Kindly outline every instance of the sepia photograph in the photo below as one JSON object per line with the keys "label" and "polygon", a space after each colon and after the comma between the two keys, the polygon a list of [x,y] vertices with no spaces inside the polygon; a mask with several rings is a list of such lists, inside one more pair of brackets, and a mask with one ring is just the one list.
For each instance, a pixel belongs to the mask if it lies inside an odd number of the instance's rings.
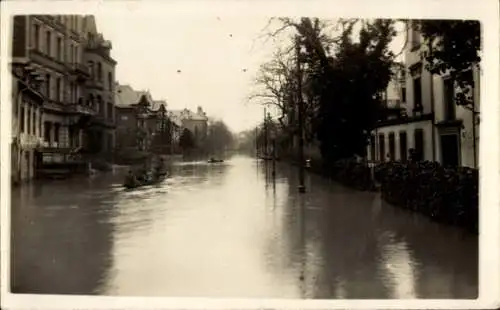
{"label": "sepia photograph", "polygon": [[156,12],[131,11],[59,12],[31,12],[2,15],[2,24],[9,24],[6,41],[2,31],[2,71],[2,141],[2,165],[2,200],[6,199],[8,231],[2,238],[2,260],[8,259],[7,271],[2,264],[4,290],[17,298],[39,295],[103,297],[147,297],[314,300],[475,300],[480,297],[480,253],[479,245],[484,223],[480,218],[480,177],[484,172],[483,151],[498,157],[495,140],[491,150],[480,147],[484,122],[492,122],[491,116],[485,116],[484,105],[498,105],[498,101],[484,102],[484,23],[478,18],[429,18],[344,16],[220,14],[164,15],[159,6]]}

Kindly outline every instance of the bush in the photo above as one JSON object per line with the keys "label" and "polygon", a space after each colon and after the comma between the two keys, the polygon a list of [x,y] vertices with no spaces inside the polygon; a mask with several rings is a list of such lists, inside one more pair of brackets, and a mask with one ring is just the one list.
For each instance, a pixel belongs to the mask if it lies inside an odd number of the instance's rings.
{"label": "bush", "polygon": [[338,182],[344,185],[360,190],[369,190],[373,188],[373,184],[371,176],[371,171],[368,165],[364,162],[360,162],[355,159],[344,159],[336,162],[332,164],[329,170],[333,179]]}
{"label": "bush", "polygon": [[476,232],[478,231],[478,207],[479,203],[478,194],[478,170],[464,167],[452,168],[445,168],[438,163],[425,161],[425,162],[410,163],[390,162],[380,164],[375,169],[375,180],[381,184],[381,192],[383,199],[394,205],[422,213],[438,221],[460,226]]}

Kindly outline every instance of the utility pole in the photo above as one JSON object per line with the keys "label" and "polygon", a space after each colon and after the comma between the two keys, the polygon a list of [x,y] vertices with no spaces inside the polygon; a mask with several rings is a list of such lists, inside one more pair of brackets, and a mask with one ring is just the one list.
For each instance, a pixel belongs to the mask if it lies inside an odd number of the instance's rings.
{"label": "utility pole", "polygon": [[267,110],[264,106],[264,156],[264,160],[267,160],[268,146],[268,136],[267,119]]}
{"label": "utility pole", "polygon": [[298,124],[299,144],[298,149],[299,171],[299,182],[298,189],[299,193],[305,193],[306,189],[304,180],[305,176],[304,165],[304,135],[303,131],[304,123],[304,105],[302,95],[302,77],[301,66],[300,43],[299,38],[300,37],[296,36],[296,43],[297,70],[297,93],[298,115]]}
{"label": "utility pole", "polygon": [[255,142],[255,146],[256,158],[258,159],[259,152],[258,135],[258,127],[256,127],[255,130],[255,136],[254,140]]}

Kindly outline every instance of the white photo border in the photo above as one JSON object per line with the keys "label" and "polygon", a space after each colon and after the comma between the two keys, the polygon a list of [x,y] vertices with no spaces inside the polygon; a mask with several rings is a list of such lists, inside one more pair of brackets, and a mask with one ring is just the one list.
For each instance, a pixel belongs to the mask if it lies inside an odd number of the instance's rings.
{"label": "white photo border", "polygon": [[[19,309],[35,308],[40,309],[105,309],[116,308],[139,309],[212,309],[235,308],[248,309],[265,308],[336,309],[417,309],[422,308],[445,309],[475,309],[496,308],[500,306],[500,270],[499,266],[500,242],[499,238],[500,224],[499,190],[500,162],[499,94],[500,52],[499,2],[495,0],[470,1],[466,0],[418,0],[383,0],[371,1],[329,0],[321,1],[275,0],[265,1],[237,0],[137,1],[133,0],[113,1],[1,1],[1,99],[0,112],[2,128],[0,132],[1,194],[1,307]],[[10,196],[11,86],[11,74],[8,67],[11,44],[11,15],[28,14],[96,14],[94,13],[115,15],[128,14],[175,16],[183,15],[190,16],[312,16],[327,18],[341,17],[394,18],[476,19],[481,21],[483,45],[481,96],[480,185],[479,297],[475,300],[434,300],[430,299],[408,300],[333,300],[245,299],[179,298],[152,298],[126,297],[10,294],[9,289]],[[325,12],[330,12],[332,16],[326,16]]]}

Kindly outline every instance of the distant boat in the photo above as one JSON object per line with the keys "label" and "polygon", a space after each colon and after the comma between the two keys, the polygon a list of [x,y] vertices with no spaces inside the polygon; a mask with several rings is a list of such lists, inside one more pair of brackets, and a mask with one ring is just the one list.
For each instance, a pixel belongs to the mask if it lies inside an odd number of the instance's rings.
{"label": "distant boat", "polygon": [[221,159],[216,159],[212,158],[210,159],[206,162],[211,163],[221,163],[225,161]]}

